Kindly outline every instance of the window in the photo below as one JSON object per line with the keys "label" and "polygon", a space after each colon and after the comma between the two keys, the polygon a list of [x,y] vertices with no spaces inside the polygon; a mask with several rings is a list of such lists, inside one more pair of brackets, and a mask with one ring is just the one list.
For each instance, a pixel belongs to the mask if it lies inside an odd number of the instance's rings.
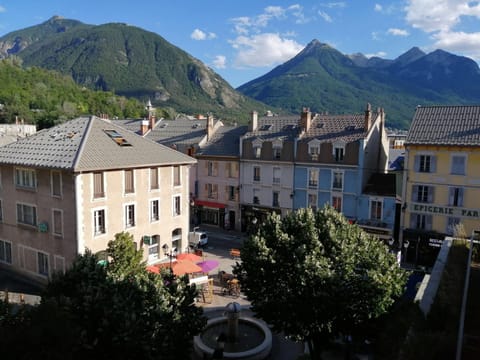
{"label": "window", "polygon": [[213,163],[212,161],[208,161],[207,164],[207,175],[209,176],[213,176]]}
{"label": "window", "polygon": [[124,178],[125,194],[130,194],[135,192],[134,183],[134,169],[124,170]]}
{"label": "window", "polygon": [[259,190],[257,189],[253,189],[253,204],[258,204],[260,203],[259,198]]}
{"label": "window", "polygon": [[133,204],[129,204],[125,206],[125,227],[134,227],[135,225],[135,205]]}
{"label": "window", "polygon": [[466,157],[461,155],[453,155],[451,159],[451,172],[452,174],[461,175],[465,175],[465,173]]}
{"label": "window", "polygon": [[228,186],[227,188],[228,198],[231,202],[232,201],[236,200],[236,190],[235,186]]}
{"label": "window", "polygon": [[312,210],[316,211],[317,207],[317,194],[313,194],[309,193],[308,196],[308,207],[312,208]]}
{"label": "window", "polygon": [[3,221],[3,202],[0,198],[0,223],[4,222]]}
{"label": "window", "polygon": [[54,257],[54,268],[56,272],[64,273],[65,271],[65,261],[64,257],[63,257],[56,255]]}
{"label": "window", "polygon": [[173,182],[174,186],[180,186],[181,184],[181,179],[180,166],[173,166]]}
{"label": "window", "polygon": [[276,159],[280,159],[281,157],[282,148],[280,147],[274,147],[273,150],[273,158]]}
{"label": "window", "polygon": [[335,171],[333,171],[332,176],[332,189],[339,190],[343,190],[343,172]]}
{"label": "window", "polygon": [[12,262],[12,256],[11,243],[3,240],[0,240],[0,262],[11,264]]}
{"label": "window", "polygon": [[95,173],[93,174],[94,180],[94,198],[101,198],[105,197],[104,184],[104,178],[103,173]]}
{"label": "window", "polygon": [[432,226],[432,217],[433,216],[424,214],[413,213],[412,212],[410,222],[411,220],[411,228],[422,230],[431,230]]}
{"label": "window", "polygon": [[48,255],[44,253],[40,252],[37,252],[37,253],[38,273],[42,275],[47,276],[49,275],[49,266]]}
{"label": "window", "polygon": [[318,185],[318,169],[309,169],[309,177],[308,186],[311,187],[315,187],[315,189]]}
{"label": "window", "polygon": [[382,209],[383,205],[382,201],[378,200],[371,200],[370,203],[370,219],[373,220],[378,220],[376,221],[382,220]]}
{"label": "window", "polygon": [[152,200],[150,203],[150,221],[153,222],[158,221],[159,219],[159,200]]}
{"label": "window", "polygon": [[279,207],[279,193],[278,191],[274,191],[272,194],[272,206],[275,207]]}
{"label": "window", "polygon": [[449,190],[449,206],[455,206],[462,207],[463,205],[463,195],[464,189],[459,187],[450,187]]}
{"label": "window", "polygon": [[105,220],[106,220],[105,216],[105,212],[104,208],[99,210],[95,210],[94,213],[94,234],[96,235],[105,234],[106,232],[106,228],[105,224],[106,224]]}
{"label": "window", "polygon": [[228,177],[230,178],[234,178],[238,177],[238,163],[236,162],[229,162],[227,163],[226,164],[226,172]]}
{"label": "window", "polygon": [[52,230],[54,235],[61,236],[63,235],[63,214],[62,210],[58,209],[53,209],[52,212],[52,224],[53,222]]}
{"label": "window", "polygon": [[340,162],[344,160],[345,146],[343,145],[334,145],[333,152],[334,158],[336,162]]}
{"label": "window", "polygon": [[434,187],[430,186],[422,185],[414,185],[413,188],[412,197],[413,195],[412,201],[427,203],[432,203],[433,201]]}
{"label": "window", "polygon": [[255,158],[260,158],[261,156],[261,146],[255,146],[254,149],[254,154]]}
{"label": "window", "polygon": [[332,206],[336,211],[341,212],[342,210],[342,196],[340,195],[332,195]]}
{"label": "window", "polygon": [[37,220],[36,207],[32,205],[17,203],[17,223],[22,224],[34,226],[38,225],[37,224]]}
{"label": "window", "polygon": [[176,216],[181,215],[181,197],[179,196],[174,196],[173,201],[173,215]]}
{"label": "window", "polygon": [[416,171],[418,172],[431,173],[435,172],[436,166],[436,159],[434,156],[428,155],[416,155],[414,160],[415,162],[414,166]]}
{"label": "window", "polygon": [[276,184],[280,184],[281,180],[280,181],[281,173],[281,169],[278,167],[274,167],[273,170],[273,183]]}
{"label": "window", "polygon": [[52,196],[57,197],[61,197],[62,195],[62,181],[61,172],[57,171],[52,171],[51,174],[51,192]]}
{"label": "window", "polygon": [[217,199],[218,197],[218,184],[207,184],[207,197],[211,199]]}
{"label": "window", "polygon": [[155,190],[159,189],[159,183],[158,168],[150,168],[150,188],[151,190]]}
{"label": "window", "polygon": [[155,235],[151,237],[151,241],[148,247],[148,254],[149,252],[148,259],[150,261],[154,261],[159,259],[159,249],[160,237],[159,235]]}
{"label": "window", "polygon": [[31,169],[20,168],[16,168],[15,171],[15,181],[16,187],[20,188],[29,189],[36,189],[37,185],[37,182],[36,171]]}
{"label": "window", "polygon": [[258,166],[254,166],[253,171],[253,180],[258,182],[259,180],[260,182],[260,167]]}
{"label": "window", "polygon": [[456,227],[459,223],[460,225],[460,219],[458,218],[449,217],[448,219],[447,217],[447,222],[446,233],[449,235],[455,235]]}

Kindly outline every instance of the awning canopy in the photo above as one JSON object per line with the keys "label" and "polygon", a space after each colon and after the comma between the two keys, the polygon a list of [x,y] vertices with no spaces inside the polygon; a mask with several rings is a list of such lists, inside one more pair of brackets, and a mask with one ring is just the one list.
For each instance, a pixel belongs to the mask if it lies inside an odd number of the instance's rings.
{"label": "awning canopy", "polygon": [[195,200],[195,205],[198,206],[202,206],[214,208],[225,208],[226,206],[227,205],[215,202],[200,200]]}

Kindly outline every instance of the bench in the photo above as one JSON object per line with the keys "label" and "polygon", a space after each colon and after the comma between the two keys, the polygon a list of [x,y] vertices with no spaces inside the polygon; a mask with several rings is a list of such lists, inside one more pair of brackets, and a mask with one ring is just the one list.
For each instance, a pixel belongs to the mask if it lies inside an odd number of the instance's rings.
{"label": "bench", "polygon": [[240,256],[240,250],[238,249],[232,248],[231,250],[230,248],[230,253],[231,257],[235,259],[235,258],[239,258]]}

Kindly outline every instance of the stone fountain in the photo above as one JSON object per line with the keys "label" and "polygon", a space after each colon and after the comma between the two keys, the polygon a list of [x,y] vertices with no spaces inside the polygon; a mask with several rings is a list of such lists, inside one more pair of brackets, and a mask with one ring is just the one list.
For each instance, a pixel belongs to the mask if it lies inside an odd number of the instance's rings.
{"label": "stone fountain", "polygon": [[227,305],[223,316],[210,319],[202,333],[194,338],[194,350],[197,356],[202,359],[206,356],[211,359],[219,358],[224,359],[260,360],[264,359],[269,355],[272,345],[272,335],[270,330],[264,322],[251,317],[241,316],[241,307],[237,302],[232,302]]}

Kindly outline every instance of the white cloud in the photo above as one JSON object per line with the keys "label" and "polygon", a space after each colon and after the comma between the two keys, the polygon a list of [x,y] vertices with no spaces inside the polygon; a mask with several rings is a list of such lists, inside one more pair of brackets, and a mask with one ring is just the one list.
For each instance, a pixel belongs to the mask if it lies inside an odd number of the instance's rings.
{"label": "white cloud", "polygon": [[5,7],[0,5],[0,13],[2,13],[6,12],[6,8]]}
{"label": "white cloud", "polygon": [[381,12],[383,9],[382,5],[378,4],[375,4],[374,9],[374,11],[379,12]]}
{"label": "white cloud", "polygon": [[332,18],[326,13],[322,11],[319,10],[318,13],[318,15],[322,18],[327,22],[332,22]]}
{"label": "white cloud", "polygon": [[223,55],[217,55],[213,61],[213,66],[219,69],[223,69],[226,68],[226,62],[227,64],[226,57]]}
{"label": "white cloud", "polygon": [[394,36],[408,36],[409,34],[409,32],[407,30],[395,28],[391,28],[389,29],[388,29],[387,33]]}
{"label": "white cloud", "polygon": [[208,34],[203,31],[199,29],[195,29],[191,34],[190,37],[195,40],[204,40],[216,38],[216,34],[211,32],[209,33]]}
{"label": "white cloud", "polygon": [[384,57],[388,54],[386,52],[380,51],[379,52],[370,54],[366,54],[364,55],[368,58],[375,57],[386,58]]}
{"label": "white cloud", "polygon": [[321,3],[320,5],[324,7],[331,8],[344,8],[346,7],[346,3],[344,2],[330,2],[328,3]]}
{"label": "white cloud", "polygon": [[434,47],[450,51],[460,52],[476,59],[480,59],[480,49],[478,49],[478,43],[480,40],[480,32],[471,32],[456,30],[462,24],[462,20],[468,17],[473,18],[477,22],[480,18],[480,3],[476,1],[446,0],[409,0],[405,10],[406,14],[405,19],[411,26],[430,34],[435,41]]}
{"label": "white cloud", "polygon": [[304,47],[304,46],[290,39],[285,39],[274,33],[262,33],[250,37],[244,36],[240,36],[231,42],[233,48],[238,50],[235,61],[235,66],[240,67],[257,67],[270,66],[285,62],[299,53]]}

